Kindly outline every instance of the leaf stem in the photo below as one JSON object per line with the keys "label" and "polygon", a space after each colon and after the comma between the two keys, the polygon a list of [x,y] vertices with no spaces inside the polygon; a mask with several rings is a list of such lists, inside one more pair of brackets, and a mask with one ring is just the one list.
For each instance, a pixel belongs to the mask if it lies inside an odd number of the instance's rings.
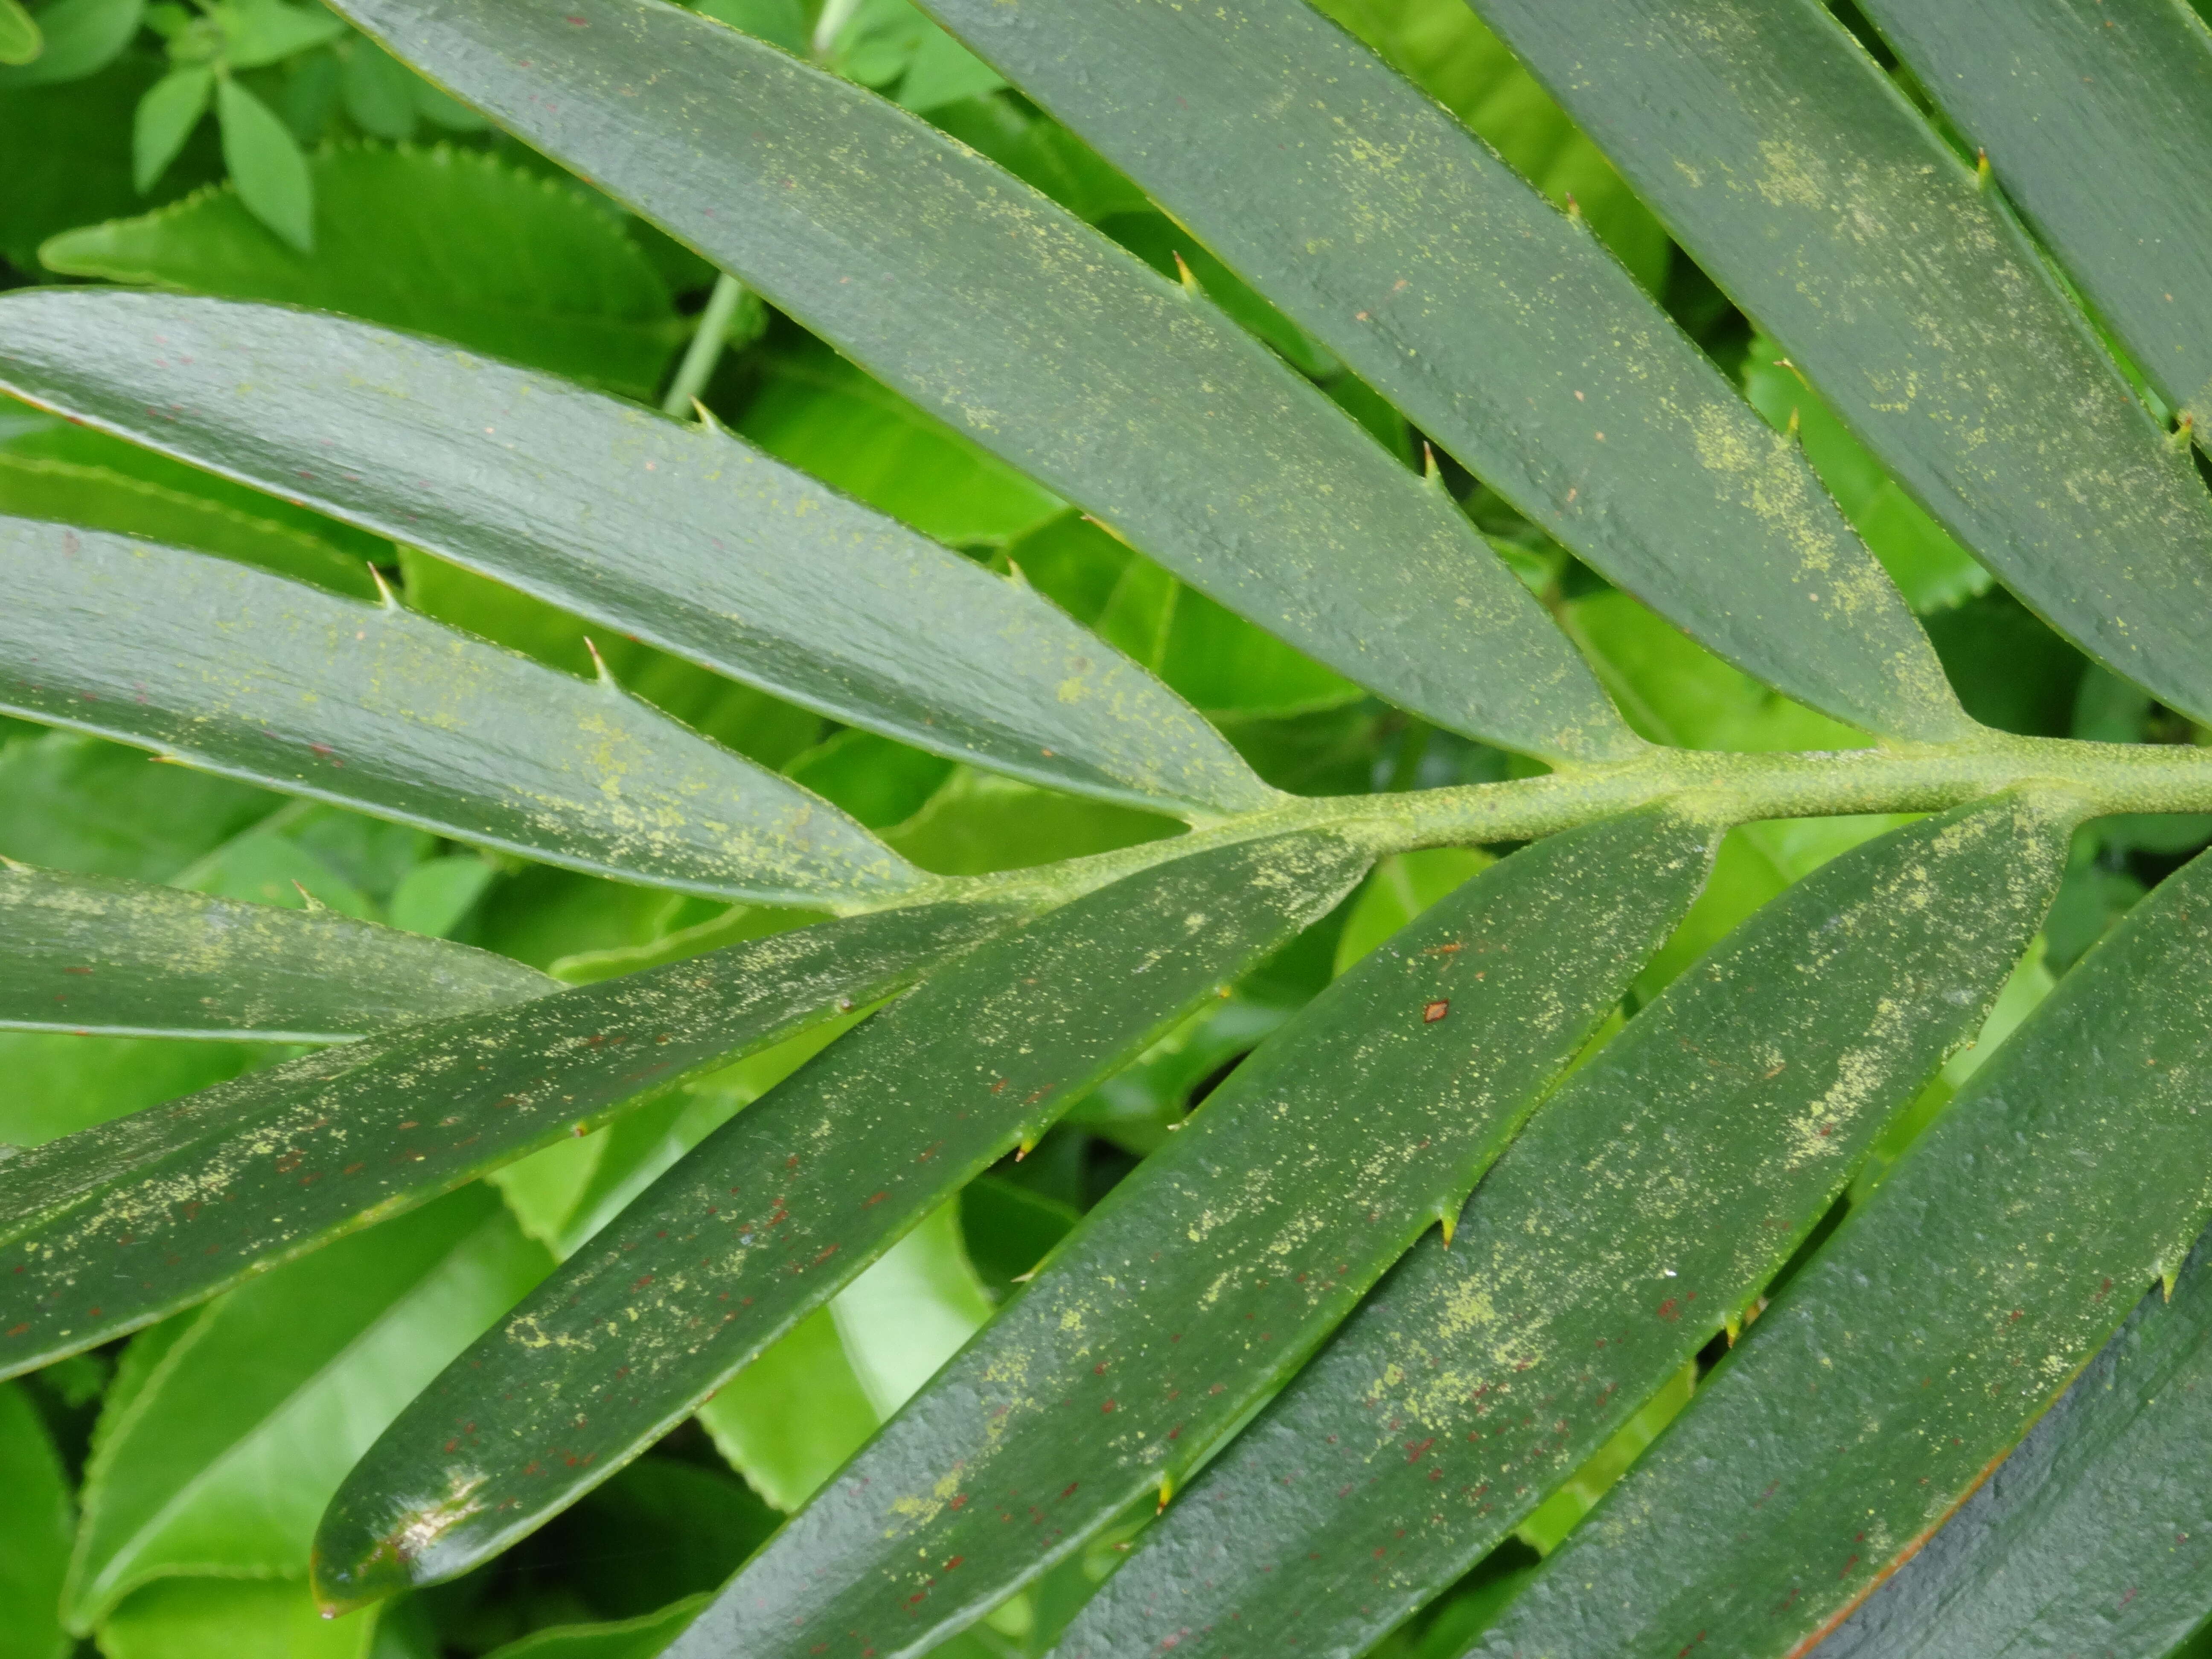
{"label": "leaf stem", "polygon": [[689,415],[693,400],[701,395],[720,360],[729,325],[744,295],[743,284],[727,273],[719,275],[661,406],[665,414],[681,418]]}
{"label": "leaf stem", "polygon": [[2084,817],[2116,812],[2212,811],[2212,750],[2179,744],[2111,744],[1986,732],[1956,744],[1899,744],[1852,750],[1743,753],[1655,748],[1626,763],[1562,769],[1540,777],[1391,794],[1291,799],[1280,806],[1205,824],[1181,836],[1055,865],[982,877],[946,878],[893,902],[957,900],[1047,908],[1140,869],[1218,844],[1304,830],[1333,833],[1363,843],[1377,855],[1422,848],[1530,839],[1667,800],[1726,826],[1776,818],[1940,811],[2009,788],[2034,787],[2076,798]]}

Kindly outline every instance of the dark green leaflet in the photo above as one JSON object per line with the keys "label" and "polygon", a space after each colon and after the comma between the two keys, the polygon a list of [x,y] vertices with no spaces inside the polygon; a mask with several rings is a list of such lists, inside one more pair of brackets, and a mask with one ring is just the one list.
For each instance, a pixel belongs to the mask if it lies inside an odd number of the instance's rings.
{"label": "dark green leaflet", "polygon": [[501,580],[711,668],[908,742],[1037,781],[1148,805],[1244,811],[1274,799],[1224,741],[1170,691],[1035,594],[832,492],[709,423],[690,427],[555,379],[332,317],[198,298],[46,290],[8,300],[0,382],[18,395],[239,479],[270,488]]}
{"label": "dark green leaflet", "polygon": [[833,1295],[937,1204],[1017,1144],[1033,1139],[1074,1099],[1334,904],[1363,873],[1367,854],[1331,837],[1300,835],[1220,846],[1110,883],[969,956],[859,1027],[696,1147],[410,1407],[360,1464],[326,1514],[315,1553],[318,1592],[328,1604],[349,1605],[457,1574],[534,1528],[646,1448],[805,1314]]}
{"label": "dark green leaflet", "polygon": [[11,595],[0,611],[0,709],[115,738],[214,771],[574,867],[722,896],[815,904],[908,889],[925,878],[835,807],[609,688],[581,682],[398,609],[361,604],[223,560],[61,526],[0,517],[0,574]]}
{"label": "dark green leaflet", "polygon": [[2112,1333],[2146,1285],[2178,1268],[2206,1218],[2212,1127],[2202,1079],[2212,1056],[2204,963],[2212,947],[2212,860],[2201,857],[2163,883],[2075,967],[1778,1297],[1655,1445],[1563,1546],[1477,1650],[1495,1659],[1674,1651],[1694,1640],[1699,1659],[1791,1654],[1839,1619],[1965,1498]]}
{"label": "dark green leaflet", "polygon": [[14,1374],[109,1339],[210,1295],[259,1267],[301,1255],[334,1237],[412,1206],[649,1095],[796,1032],[844,1006],[884,995],[1004,924],[1006,915],[969,907],[928,906],[830,921],[507,1009],[409,1030],[312,1055],[40,1146],[0,1164],[0,1375]]}
{"label": "dark green leaflet", "polygon": [[14,866],[0,866],[0,1028],[294,1042],[337,1042],[410,1020],[448,1018],[528,1000],[561,988],[554,980],[504,957],[321,911],[301,911],[237,902],[166,887]]}
{"label": "dark green leaflet", "polygon": [[1455,1211],[1476,1177],[1683,914],[1704,882],[1715,833],[1709,826],[1654,809],[1547,839],[1470,881],[1348,972],[1218,1090],[1171,1142],[1127,1179],[1056,1249],[1038,1277],[738,1577],[674,1651],[685,1655],[805,1656],[823,1638],[835,1659],[914,1653],[976,1616],[1112,1519],[1134,1496],[1177,1480],[1298,1363],[1423,1229]]}
{"label": "dark green leaflet", "polygon": [[1865,11],[1970,142],[1984,148],[1998,182],[2077,282],[2169,405],[2212,419],[2212,322],[2204,298],[2212,289],[2212,205],[2202,185],[2202,159],[2212,150],[2212,39],[2184,0],[1866,0]]}
{"label": "dark green leaflet", "polygon": [[2202,1242],[2179,1275],[2171,1306],[2158,1291],[2147,1295],[2112,1342],[1986,1483],[1923,1549],[1820,1646],[1825,1659],[1976,1659],[2003,1654],[2164,1654],[2181,1642],[2212,1607],[2212,1263]]}
{"label": "dark green leaflet", "polygon": [[[1294,1649],[1303,1655],[1357,1655],[1457,1578],[1563,1482],[1759,1291],[1821,1215],[1889,1115],[1976,1026],[2039,923],[2063,868],[2070,820],[2057,804],[2008,797],[1917,823],[1844,854],[1775,899],[1680,979],[1550,1100],[1474,1193],[1449,1251],[1426,1240],[1151,1533],[1063,1638],[1066,1659],[1140,1655],[1169,1643],[1204,1654]],[[1316,1555],[1342,1572],[1308,1571]]]}
{"label": "dark green leaflet", "polygon": [[1442,491],[1425,488],[1310,384],[1206,301],[1189,295],[989,161],[872,94],[695,14],[648,0],[345,0],[345,14],[457,94],[714,258],[872,373],[1107,523],[1201,591],[1386,696],[1445,726],[1535,753],[1582,761],[1620,757],[1638,748],[1582,664]]}
{"label": "dark green leaflet", "polygon": [[1772,433],[1584,227],[1563,216],[1441,107],[1300,0],[1174,7],[1133,0],[926,0],[927,8],[1122,167],[1248,280],[1395,402],[1433,439],[1582,556],[1758,678],[1862,728],[1942,741],[1969,730],[1924,636],[1793,444]]}
{"label": "dark green leaflet", "polygon": [[2172,452],[2004,210],[1817,0],[1471,0],[1596,141],[1699,262],[1771,332],[1902,486],[2060,631],[2172,707],[2212,718],[2212,506],[2186,455]]}

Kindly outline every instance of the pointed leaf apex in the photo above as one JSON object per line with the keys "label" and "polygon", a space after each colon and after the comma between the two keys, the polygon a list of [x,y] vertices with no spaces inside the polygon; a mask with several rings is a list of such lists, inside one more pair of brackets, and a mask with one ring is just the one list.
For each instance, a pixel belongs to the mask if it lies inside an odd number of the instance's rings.
{"label": "pointed leaf apex", "polygon": [[726,437],[729,435],[727,429],[710,409],[695,395],[690,401],[700,428],[716,435]]}
{"label": "pointed leaf apex", "polygon": [[1032,586],[1018,563],[1010,557],[1007,562],[1007,579],[1016,586],[1025,590],[1031,590]]}
{"label": "pointed leaf apex", "polygon": [[321,913],[327,911],[328,908],[301,882],[295,878],[290,882],[301,899],[306,908],[310,912]]}
{"label": "pointed leaf apex", "polygon": [[1178,249],[1172,253],[1181,283],[1186,294],[1194,297],[1201,296],[1204,290]]}
{"label": "pointed leaf apex", "polygon": [[1577,198],[1571,191],[1565,194],[1565,210],[1570,221],[1578,223],[1584,222],[1584,216]]}
{"label": "pointed leaf apex", "polygon": [[382,607],[388,611],[400,611],[404,607],[381,572],[374,562],[370,562],[368,568]]}
{"label": "pointed leaf apex", "polygon": [[1175,1488],[1172,1473],[1163,1472],[1160,1480],[1156,1513],[1164,1511],[1173,1497]]}
{"label": "pointed leaf apex", "polygon": [[1976,180],[1978,188],[1987,189],[1992,181],[1993,174],[1986,148],[1977,150]]}
{"label": "pointed leaf apex", "polygon": [[1724,1330],[1728,1346],[1733,1348],[1739,1339],[1742,1328],[1742,1321],[1740,1315],[1731,1314],[1725,1319]]}
{"label": "pointed leaf apex", "polygon": [[1015,1161],[1018,1163],[1023,1161],[1035,1148],[1037,1140],[1033,1137],[1026,1137],[1020,1143],[1015,1153]]}
{"label": "pointed leaf apex", "polygon": [[1451,1247],[1455,1231],[1456,1213],[1447,1208],[1439,1213],[1438,1219],[1443,1246],[1448,1249]]}
{"label": "pointed leaf apex", "polygon": [[593,665],[597,682],[604,690],[622,696],[622,689],[605,662],[594,641],[588,635],[584,635],[583,642]]}
{"label": "pointed leaf apex", "polygon": [[1424,472],[1425,481],[1433,486],[1440,489],[1443,487],[1440,465],[1437,461],[1432,447],[1425,439],[1423,443]]}

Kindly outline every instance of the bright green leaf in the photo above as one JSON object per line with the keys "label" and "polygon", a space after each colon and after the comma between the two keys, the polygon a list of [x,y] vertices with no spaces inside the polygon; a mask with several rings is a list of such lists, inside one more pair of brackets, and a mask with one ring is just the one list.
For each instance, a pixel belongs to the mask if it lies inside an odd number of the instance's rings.
{"label": "bright green leaf", "polygon": [[73,1646],[57,1614],[75,1524],[74,1504],[64,1468],[32,1398],[22,1386],[0,1384],[0,1536],[6,1543],[0,1550],[0,1659],[64,1659]]}
{"label": "bright green leaf", "polygon": [[304,1574],[315,1518],[343,1472],[408,1398],[552,1267],[550,1256],[523,1237],[489,1192],[476,1187],[256,1279],[191,1316],[122,1407],[103,1422],[86,1477],[83,1510],[64,1606],[73,1629],[86,1631],[141,1583],[177,1572],[212,1572],[231,1577]]}
{"label": "bright green leaf", "polygon": [[0,65],[22,65],[34,60],[44,49],[45,40],[37,22],[24,8],[21,0],[0,0]]}
{"label": "bright green leaf", "polygon": [[867,1439],[881,1422],[848,1357],[829,1306],[805,1315],[700,1405],[697,1416],[726,1459],[769,1504],[787,1511],[798,1510]]}
{"label": "bright green leaf", "polygon": [[267,65],[335,40],[347,33],[343,21],[325,11],[282,3],[280,0],[222,0],[213,13],[225,40],[224,58],[230,70],[243,70]]}
{"label": "bright green leaf", "polygon": [[495,1650],[486,1659],[654,1659],[693,1617],[707,1598],[690,1597],[654,1613],[612,1623],[547,1628]]}
{"label": "bright green leaf", "polygon": [[301,254],[312,252],[314,244],[314,191],[307,162],[295,137],[277,115],[234,79],[225,75],[216,88],[216,105],[224,159],[239,198],[253,217]]}
{"label": "bright green leaf", "polygon": [[[341,99],[348,116],[368,134],[390,141],[403,142],[412,137],[418,117],[414,94],[419,78],[373,42],[363,38],[353,40],[343,55],[340,74]],[[467,233],[473,222],[462,216],[447,216],[448,233]],[[349,215],[357,204],[349,202]]]}
{"label": "bright green leaf", "polygon": [[637,397],[651,393],[683,334],[659,276],[621,227],[570,189],[478,151],[357,145],[327,147],[306,164],[318,199],[343,207],[323,216],[314,247],[286,246],[269,237],[244,182],[151,213],[63,233],[40,252],[50,268],[76,275],[319,308],[427,333]]}
{"label": "bright green leaf", "polygon": [[31,59],[0,66],[0,91],[79,81],[95,74],[123,53],[139,28],[146,0],[54,0],[37,14],[37,32],[44,36],[44,48]]}
{"label": "bright green leaf", "polygon": [[332,1622],[323,1620],[303,1582],[297,1578],[240,1582],[220,1577],[177,1577],[160,1581],[137,1593],[110,1618],[98,1634],[106,1659],[370,1659],[376,1621],[368,1615]]}

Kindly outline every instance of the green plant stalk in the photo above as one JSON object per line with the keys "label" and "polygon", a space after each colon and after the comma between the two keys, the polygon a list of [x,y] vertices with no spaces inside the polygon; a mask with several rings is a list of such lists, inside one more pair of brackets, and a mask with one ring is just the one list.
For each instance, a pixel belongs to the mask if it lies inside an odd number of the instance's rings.
{"label": "green plant stalk", "polygon": [[1288,799],[1281,807],[1198,823],[1188,834],[1043,867],[980,877],[946,878],[871,905],[961,900],[1049,908],[1153,864],[1224,842],[1300,830],[1322,830],[1356,842],[1377,857],[1420,848],[1530,839],[1668,800],[1723,826],[1778,818],[1942,811],[2008,788],[2040,788],[2080,798],[2085,816],[2212,811],[2212,750],[2179,744],[2100,744],[1987,732],[1967,744],[1887,745],[1852,750],[1741,753],[1652,748],[1626,763],[1563,768],[1540,777],[1404,793]]}
{"label": "green plant stalk", "polygon": [[690,416],[693,400],[702,394],[720,360],[730,324],[744,295],[744,287],[737,279],[725,273],[718,276],[681,362],[660,407],[665,414],[679,418]]}

